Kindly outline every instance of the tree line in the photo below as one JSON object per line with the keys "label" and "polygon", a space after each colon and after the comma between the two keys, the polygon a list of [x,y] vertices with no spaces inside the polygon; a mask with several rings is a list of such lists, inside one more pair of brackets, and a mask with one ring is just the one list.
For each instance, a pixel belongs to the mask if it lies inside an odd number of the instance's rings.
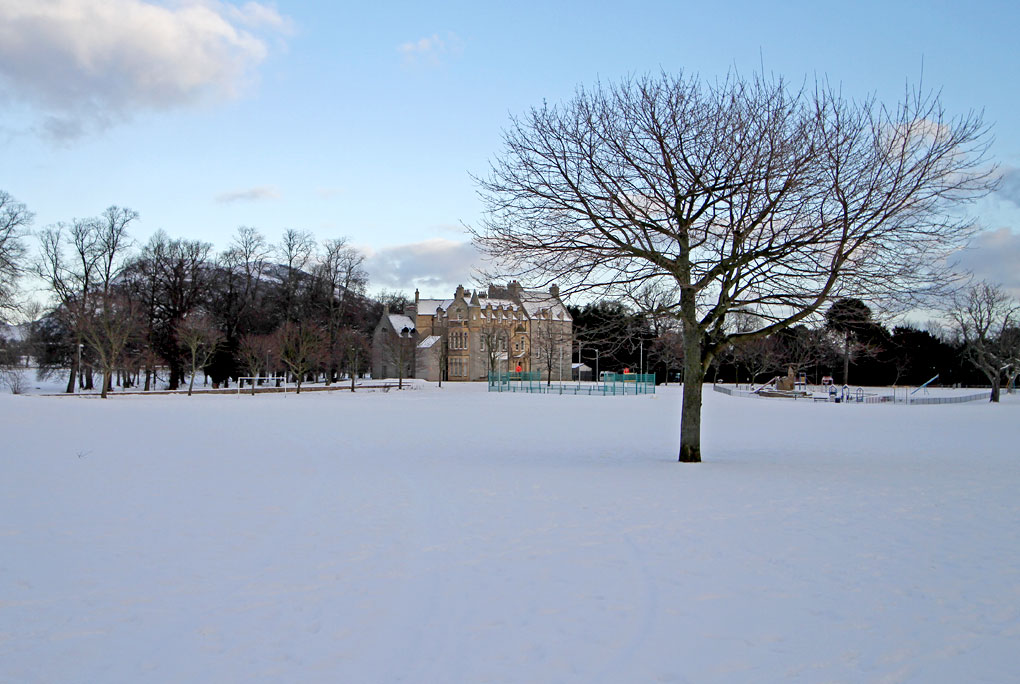
{"label": "tree line", "polygon": [[116,385],[148,391],[162,386],[178,390],[188,380],[189,393],[200,370],[217,386],[242,377],[264,378],[286,374],[299,384],[309,378],[335,382],[345,374],[352,378],[367,370],[369,333],[380,315],[381,306],[365,295],[367,280],[363,255],[342,237],[317,241],[310,232],[288,229],[273,244],[256,228],[240,226],[225,251],[214,252],[211,243],[172,237],[160,230],[138,247],[129,233],[139,214],[126,207],[111,206],[98,216],[58,223],[38,232],[39,255],[30,261],[26,244],[32,213],[6,193],[0,192],[0,305],[8,314],[18,306],[14,297],[16,278],[31,273],[43,281],[51,296],[50,307],[32,322],[17,354],[34,356],[43,374],[67,373],[66,391],[98,388],[104,397]]}
{"label": "tree line", "polygon": [[[1000,287],[976,282],[948,300],[942,319],[929,321],[922,327],[906,322],[889,327],[874,317],[871,308],[859,299],[842,298],[835,301],[814,326],[799,324],[741,344],[725,346],[713,359],[706,376],[709,381],[760,385],[792,369],[797,376],[805,375],[809,384],[819,384],[828,376],[834,383],[873,386],[907,385],[916,387],[938,376],[937,385],[992,386],[992,400],[997,400],[1000,386],[1014,387],[1020,372],[1020,305]],[[684,364],[682,330],[670,318],[650,316],[617,300],[605,300],[578,307],[568,307],[574,320],[576,357],[594,370],[655,373],[657,383],[682,381]],[[735,333],[761,324],[752,313],[735,314],[731,322]]]}

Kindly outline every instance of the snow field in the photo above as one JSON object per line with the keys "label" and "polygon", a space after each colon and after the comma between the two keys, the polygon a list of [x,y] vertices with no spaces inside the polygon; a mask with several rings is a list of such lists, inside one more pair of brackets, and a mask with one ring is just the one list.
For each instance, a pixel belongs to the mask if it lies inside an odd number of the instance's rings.
{"label": "snow field", "polygon": [[744,399],[705,392],[704,465],[676,464],[679,389],[662,387],[654,396],[605,397],[487,394],[484,385],[447,385],[400,393],[82,398],[0,396],[0,682],[218,681],[484,682],[1011,681],[1020,676],[1020,522],[1017,401],[940,406],[842,405]]}

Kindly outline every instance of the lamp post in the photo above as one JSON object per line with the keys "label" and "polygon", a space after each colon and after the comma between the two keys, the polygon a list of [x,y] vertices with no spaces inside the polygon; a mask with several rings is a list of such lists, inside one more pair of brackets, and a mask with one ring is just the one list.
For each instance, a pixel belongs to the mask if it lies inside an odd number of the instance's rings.
{"label": "lamp post", "polygon": [[583,365],[583,358],[582,353],[583,343],[578,339],[578,367],[577,371],[578,375],[578,384],[581,380],[581,368]]}

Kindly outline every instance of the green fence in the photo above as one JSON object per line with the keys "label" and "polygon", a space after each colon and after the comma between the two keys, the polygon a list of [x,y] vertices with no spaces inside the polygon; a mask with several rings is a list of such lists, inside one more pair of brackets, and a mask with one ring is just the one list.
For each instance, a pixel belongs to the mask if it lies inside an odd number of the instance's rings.
{"label": "green fence", "polygon": [[548,382],[542,379],[540,372],[503,373],[492,372],[488,373],[488,392],[521,392],[525,393],[583,395],[634,395],[655,393],[655,374],[611,373],[602,373],[599,382]]}

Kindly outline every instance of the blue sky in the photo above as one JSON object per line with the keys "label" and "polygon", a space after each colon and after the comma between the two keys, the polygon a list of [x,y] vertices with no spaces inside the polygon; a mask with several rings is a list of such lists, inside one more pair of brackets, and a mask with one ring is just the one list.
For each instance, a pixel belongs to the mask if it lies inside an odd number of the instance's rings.
{"label": "blue sky", "polygon": [[709,78],[762,69],[794,81],[826,77],[855,97],[873,93],[890,104],[923,75],[925,85],[939,89],[951,115],[982,109],[997,138],[991,154],[1004,173],[1002,191],[982,202],[977,212],[987,230],[964,261],[979,274],[1020,290],[1020,97],[1013,78],[1018,56],[1014,35],[1020,13],[1014,3],[726,3],[651,2],[379,3],[367,7],[330,2],[254,2],[118,0],[0,0],[0,186],[36,213],[36,227],[98,213],[111,204],[131,207],[142,215],[132,234],[141,243],[160,227],[175,237],[202,238],[223,249],[239,225],[255,226],[273,241],[287,228],[307,229],[320,239],[346,236],[369,255],[370,289],[404,289],[442,297],[459,282],[471,284],[473,254],[461,225],[477,222],[481,210],[470,175],[484,173],[510,115],[542,103],[569,99],[577,86],[648,72],[685,70]]}

